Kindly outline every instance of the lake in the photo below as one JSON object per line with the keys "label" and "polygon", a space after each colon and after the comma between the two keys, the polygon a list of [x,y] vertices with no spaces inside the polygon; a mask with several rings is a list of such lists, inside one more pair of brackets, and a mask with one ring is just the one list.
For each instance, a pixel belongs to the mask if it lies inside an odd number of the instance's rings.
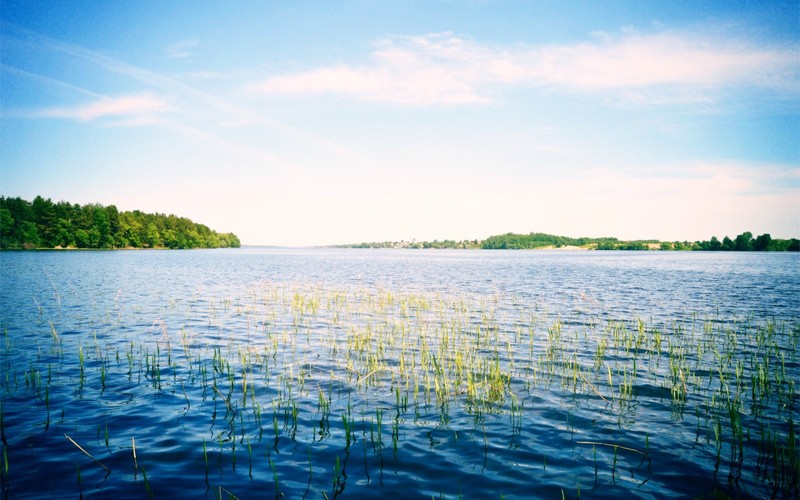
{"label": "lake", "polygon": [[664,498],[710,496],[797,498],[800,464],[797,439],[800,369],[800,254],[772,253],[302,249],[244,248],[232,250],[0,252],[0,376],[2,380],[2,487],[4,498],[383,498],[596,498],[619,497]]}

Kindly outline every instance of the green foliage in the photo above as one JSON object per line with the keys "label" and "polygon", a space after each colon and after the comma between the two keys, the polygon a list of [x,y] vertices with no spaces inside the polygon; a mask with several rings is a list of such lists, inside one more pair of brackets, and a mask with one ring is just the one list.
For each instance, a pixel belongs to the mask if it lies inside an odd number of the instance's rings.
{"label": "green foliage", "polygon": [[735,242],[735,251],[749,251],[753,249],[753,242],[752,233],[746,232],[737,236]]}
{"label": "green foliage", "polygon": [[732,240],[726,235],[721,242],[715,235],[709,241],[684,241],[664,242],[656,240],[645,240],[623,241],[613,237],[593,238],[584,237],[576,238],[539,233],[520,234],[512,233],[491,236],[484,240],[468,240],[456,241],[452,240],[415,242],[397,241],[374,242],[339,246],[345,248],[430,248],[439,249],[443,248],[458,249],[476,248],[487,249],[519,249],[560,248],[566,246],[573,246],[603,250],[635,250],[640,251],[654,249],[667,250],[753,251],[800,251],[800,240],[792,238],[788,240],[774,239],[767,233],[756,238],[749,232],[744,232]]}
{"label": "green foliage", "polygon": [[698,241],[694,242],[686,241],[663,242],[655,240],[645,240],[621,241],[616,238],[574,238],[537,233],[531,233],[527,235],[510,233],[490,237],[482,242],[481,248],[488,249],[530,249],[550,247],[559,247],[567,245],[586,247],[593,247],[598,250],[648,250],[652,247],[662,250],[712,250],[735,251],[800,251],[800,240],[794,238],[789,240],[772,239],[769,234],[764,234],[756,238],[749,232],[744,232],[732,240],[726,235],[721,243],[715,236],[708,241]]}
{"label": "green foliage", "polygon": [[[626,242],[599,242],[596,247],[597,250],[633,250],[640,251],[649,250],[648,241],[628,241]],[[680,242],[676,242],[675,244],[680,244]],[[658,245],[662,247],[663,243]]]}
{"label": "green foliage", "polygon": [[725,236],[722,243],[721,250],[730,251],[730,250],[734,250],[734,244],[732,240],[727,236]]}
{"label": "green foliage", "polygon": [[578,246],[582,247],[593,246],[599,250],[646,250],[648,241],[622,242],[616,238],[609,237],[597,238],[580,237],[576,238],[540,233],[519,234],[511,233],[500,235],[491,236],[482,243],[481,248],[488,249],[531,249],[551,247],[559,248],[565,246]]}
{"label": "green foliage", "polygon": [[714,236],[708,241],[699,241],[695,243],[695,249],[701,250],[720,251],[800,251],[800,240],[794,238],[786,240],[782,239],[773,239],[770,234],[766,233],[754,238],[751,232],[744,232],[732,240],[726,235],[721,242]]}
{"label": "green foliage", "polygon": [[18,197],[12,198],[0,197],[0,249],[60,248],[216,248],[241,246],[238,236],[231,233],[218,233],[201,224],[174,215],[150,214],[139,211],[121,212],[113,205],[88,204],[83,206],[62,201],[56,203],[38,196],[31,203]]}
{"label": "green foliage", "polygon": [[763,234],[755,239],[753,246],[753,250],[760,251],[768,250],[771,242],[771,236],[768,234]]}

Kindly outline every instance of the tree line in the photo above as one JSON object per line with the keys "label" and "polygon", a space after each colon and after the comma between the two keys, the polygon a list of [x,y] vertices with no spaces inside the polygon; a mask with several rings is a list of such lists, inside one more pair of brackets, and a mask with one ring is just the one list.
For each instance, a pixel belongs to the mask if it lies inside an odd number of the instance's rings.
{"label": "tree line", "polygon": [[87,204],[82,206],[63,201],[55,203],[38,195],[32,202],[16,197],[0,197],[0,249],[65,248],[109,249],[116,248],[207,248],[240,247],[241,243],[234,233],[219,233],[186,218],[156,213],[145,213],[138,210],[120,212],[115,205]]}
{"label": "tree line", "polygon": [[598,250],[648,250],[652,249],[669,250],[728,251],[800,251],[800,240],[795,238],[789,239],[774,239],[768,234],[763,234],[755,238],[751,232],[744,232],[732,240],[726,235],[721,241],[715,236],[709,240],[692,242],[686,241],[664,242],[657,240],[645,240],[623,241],[613,237],[597,238],[575,238],[551,235],[542,233],[519,234],[509,233],[501,235],[491,236],[482,242],[481,248],[488,249],[531,249],[547,247],[577,246],[584,247],[592,247]]}
{"label": "tree line", "polygon": [[715,236],[707,241],[701,241],[695,242],[696,250],[723,251],[800,251],[800,240],[795,238],[787,239],[772,239],[770,235],[766,233],[754,238],[751,232],[744,232],[732,240],[726,235],[721,242]]}
{"label": "tree line", "polygon": [[613,237],[590,238],[586,237],[577,238],[532,232],[528,234],[507,233],[488,237],[484,240],[440,240],[416,242],[418,241],[393,241],[340,245],[345,248],[417,248],[482,249],[522,249],[557,248],[572,246],[605,250],[680,250],[735,251],[800,251],[800,239],[774,239],[767,233],[754,238],[751,232],[745,232],[732,239],[726,236],[721,241],[715,236],[707,241],[684,241],[664,242],[657,240],[643,240],[623,241]]}
{"label": "tree line", "polygon": [[533,249],[551,247],[559,248],[565,246],[581,246],[596,245],[598,248],[608,246],[621,245],[622,243],[616,238],[611,237],[593,238],[582,237],[576,238],[534,232],[527,234],[506,233],[506,234],[490,236],[482,242],[481,248],[486,249]]}
{"label": "tree line", "polygon": [[800,240],[795,238],[787,239],[774,239],[767,233],[754,238],[751,232],[745,232],[732,239],[726,236],[720,241],[715,235],[709,240],[692,242],[688,241],[658,242],[651,247],[640,242],[626,242],[618,245],[606,246],[602,248],[598,245],[598,249],[611,250],[647,250],[653,248],[663,250],[723,251],[800,251]]}

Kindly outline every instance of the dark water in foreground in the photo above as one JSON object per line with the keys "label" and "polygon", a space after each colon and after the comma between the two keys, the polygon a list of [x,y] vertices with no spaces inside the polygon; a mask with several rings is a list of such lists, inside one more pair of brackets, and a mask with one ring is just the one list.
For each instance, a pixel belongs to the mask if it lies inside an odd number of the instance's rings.
{"label": "dark water in foreground", "polygon": [[[228,498],[297,498],[372,497],[445,498],[710,497],[716,492],[735,497],[797,497],[800,358],[800,256],[793,254],[654,252],[287,250],[246,248],[214,251],[0,252],[0,376],[2,380],[2,490],[4,498]],[[110,471],[79,450],[67,435]]]}

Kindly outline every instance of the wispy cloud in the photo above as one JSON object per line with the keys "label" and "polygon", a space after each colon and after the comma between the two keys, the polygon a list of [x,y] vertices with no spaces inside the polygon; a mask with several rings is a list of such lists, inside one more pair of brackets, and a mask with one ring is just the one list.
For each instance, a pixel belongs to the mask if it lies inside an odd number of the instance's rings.
{"label": "wispy cloud", "polygon": [[271,76],[253,87],[263,93],[292,94],[331,93],[349,95],[364,100],[416,105],[482,103],[494,101],[497,93],[507,88],[537,88],[610,95],[641,103],[713,99],[721,90],[739,87],[758,88],[797,97],[800,74],[794,47],[764,46],[754,42],[721,35],[675,32],[644,34],[628,32],[618,36],[595,33],[590,41],[569,45],[484,45],[470,39],[447,33],[387,38],[375,44],[369,63],[360,65],[338,64],[290,74]]}
{"label": "wispy cloud", "polygon": [[13,39],[17,38],[36,45],[41,48],[87,61],[101,68],[147,85],[174,96],[180,96],[180,100],[189,100],[221,113],[225,115],[226,119],[252,123],[266,121],[251,110],[183,83],[167,76],[155,72],[80,46],[60,41],[14,25],[3,23],[2,35]]}
{"label": "wispy cloud", "polygon": [[20,77],[55,88],[64,89],[95,98],[99,98],[103,97],[102,95],[79,86],[75,85],[59,80],[42,75],[34,73],[9,65],[0,63],[0,74],[4,73]]}
{"label": "wispy cloud", "polygon": [[36,115],[42,117],[50,117],[70,119],[81,121],[90,121],[103,118],[137,118],[152,117],[165,112],[174,111],[173,107],[165,100],[151,94],[142,94],[140,95],[124,96],[112,98],[102,98],[93,102],[73,107],[60,107],[50,108],[38,111]]}
{"label": "wispy cloud", "polygon": [[166,56],[173,59],[188,59],[194,55],[193,49],[199,45],[199,41],[196,39],[190,39],[188,40],[184,40],[173,43],[167,46],[165,50]]}
{"label": "wispy cloud", "polygon": [[[277,121],[249,107],[200,89],[159,73],[80,46],[60,41],[12,24],[2,23],[1,35],[5,38],[22,40],[47,50],[90,62],[98,67],[152,88],[155,92],[117,98],[104,97],[94,102],[83,106],[50,108],[34,113],[15,113],[15,116],[70,118],[80,120],[90,120],[105,116],[128,114],[129,119],[116,122],[125,125],[152,123],[150,119],[158,113],[177,110],[191,110],[194,118],[202,114],[207,120],[195,120],[190,124],[186,123],[176,128],[183,130],[194,130],[200,135],[213,136],[218,127],[227,128],[251,126],[268,128],[300,139],[313,147],[337,154],[359,164],[367,163],[360,155],[340,145],[303,130]],[[158,124],[172,126],[180,121],[181,117],[169,120],[160,120]],[[204,77],[222,78],[227,76],[217,73],[204,73]],[[219,138],[215,142],[220,145],[231,143]],[[169,96],[169,101],[156,97],[156,94]],[[280,165],[286,162],[274,161]],[[205,131],[200,130],[205,125]]]}
{"label": "wispy cloud", "polygon": [[469,41],[447,33],[416,37],[400,37],[383,40],[376,44],[370,64],[357,66],[349,65],[336,65],[293,74],[272,77],[252,87],[258,92],[288,94],[331,93],[348,94],[367,101],[381,101],[415,105],[479,103],[491,102],[490,98],[481,92],[481,81],[487,77],[486,71],[480,67],[482,60],[491,59],[489,50]]}

